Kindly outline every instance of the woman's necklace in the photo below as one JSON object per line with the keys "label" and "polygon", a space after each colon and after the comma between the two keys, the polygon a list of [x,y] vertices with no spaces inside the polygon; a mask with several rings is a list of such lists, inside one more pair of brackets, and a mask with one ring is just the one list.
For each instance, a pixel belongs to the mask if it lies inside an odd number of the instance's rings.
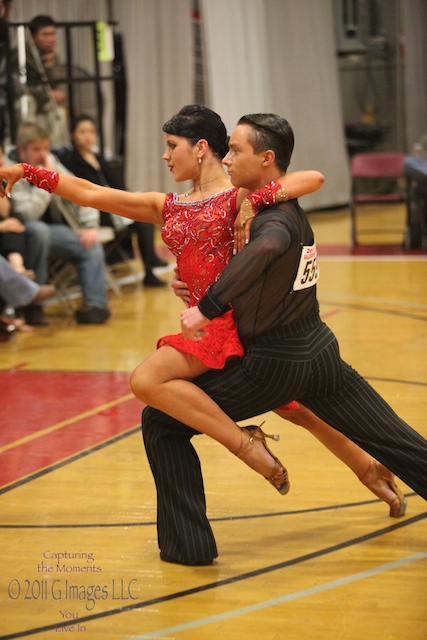
{"label": "woman's necklace", "polygon": [[[210,183],[222,176],[217,176],[203,183],[202,183],[198,186],[198,190],[199,188],[201,193],[202,191],[202,187],[209,183]],[[195,190],[195,189],[194,185],[189,191],[184,194],[184,197],[189,197],[189,196],[194,194]]]}

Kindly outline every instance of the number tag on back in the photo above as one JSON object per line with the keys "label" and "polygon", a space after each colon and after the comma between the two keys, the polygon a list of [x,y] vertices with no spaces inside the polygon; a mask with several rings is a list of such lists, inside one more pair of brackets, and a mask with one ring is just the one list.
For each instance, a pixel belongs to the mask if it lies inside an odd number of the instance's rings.
{"label": "number tag on back", "polygon": [[311,246],[303,246],[297,274],[293,286],[293,290],[296,291],[311,287],[315,285],[319,276],[319,271],[317,259],[317,254],[316,243]]}

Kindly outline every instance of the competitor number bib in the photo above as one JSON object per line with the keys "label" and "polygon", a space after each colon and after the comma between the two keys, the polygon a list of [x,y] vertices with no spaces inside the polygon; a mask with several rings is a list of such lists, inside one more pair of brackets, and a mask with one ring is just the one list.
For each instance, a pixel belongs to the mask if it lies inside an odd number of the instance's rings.
{"label": "competitor number bib", "polygon": [[296,291],[311,287],[315,285],[319,276],[319,271],[317,259],[317,252],[316,243],[311,246],[303,246],[299,265],[296,277],[293,286],[293,290]]}

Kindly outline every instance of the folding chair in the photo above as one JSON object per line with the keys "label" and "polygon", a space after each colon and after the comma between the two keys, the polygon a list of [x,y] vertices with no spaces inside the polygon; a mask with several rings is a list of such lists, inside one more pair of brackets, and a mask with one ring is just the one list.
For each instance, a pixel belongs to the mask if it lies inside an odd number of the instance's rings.
{"label": "folding chair", "polygon": [[398,152],[373,152],[355,154],[350,161],[351,186],[350,205],[351,241],[352,248],[359,244],[358,236],[362,234],[390,233],[402,230],[391,229],[357,230],[356,215],[359,208],[367,205],[378,204],[391,205],[404,203],[407,199],[407,190],[403,164],[405,154]]}
{"label": "folding chair", "polygon": [[55,297],[51,299],[51,302],[59,302],[63,308],[67,315],[72,315],[77,307],[73,299],[80,296],[80,286],[77,279],[77,273],[74,265],[70,262],[64,261],[60,259],[49,257],[48,271],[50,282],[55,285],[56,289]]}
{"label": "folding chair", "polygon": [[427,251],[427,159],[416,156],[406,156],[404,162],[404,169],[408,184],[407,224],[405,242],[405,249],[421,248],[422,250]]}

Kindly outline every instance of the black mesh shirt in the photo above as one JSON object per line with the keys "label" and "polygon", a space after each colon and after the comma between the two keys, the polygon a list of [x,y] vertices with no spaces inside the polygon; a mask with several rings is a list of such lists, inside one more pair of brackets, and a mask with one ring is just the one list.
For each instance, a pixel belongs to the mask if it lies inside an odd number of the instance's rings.
{"label": "black mesh shirt", "polygon": [[314,242],[314,235],[305,213],[295,199],[261,210],[252,223],[250,241],[243,250],[234,257],[215,283],[210,288],[198,305],[201,313],[210,319],[222,315],[232,306],[242,341],[258,336],[274,328],[316,315],[319,311],[315,284],[318,272],[317,260]]}

